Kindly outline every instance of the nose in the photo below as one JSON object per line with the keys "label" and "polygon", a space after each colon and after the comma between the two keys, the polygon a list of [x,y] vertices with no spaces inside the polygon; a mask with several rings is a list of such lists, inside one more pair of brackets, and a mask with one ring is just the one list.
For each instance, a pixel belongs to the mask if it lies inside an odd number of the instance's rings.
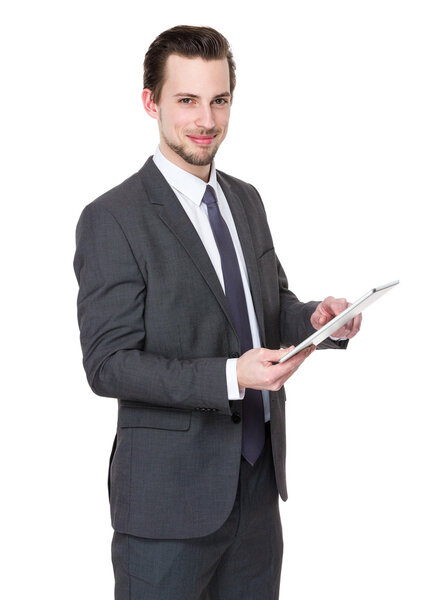
{"label": "nose", "polygon": [[215,128],[215,121],[213,113],[211,106],[207,104],[204,104],[199,107],[199,112],[195,121],[197,127],[209,130]]}

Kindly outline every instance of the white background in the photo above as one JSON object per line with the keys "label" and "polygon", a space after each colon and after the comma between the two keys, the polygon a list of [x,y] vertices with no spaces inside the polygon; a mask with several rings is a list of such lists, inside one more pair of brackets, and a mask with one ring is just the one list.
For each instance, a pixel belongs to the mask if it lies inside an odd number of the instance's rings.
{"label": "white background", "polygon": [[304,301],[333,295],[356,299],[372,286],[400,278],[400,285],[367,311],[361,332],[345,352],[316,352],[287,384],[288,468],[289,501],[281,504],[285,544],[280,598],[296,600],[435,600],[435,533],[433,337],[434,333],[433,296],[434,105],[434,21],[431,2],[398,0],[267,2],[123,2],[104,1],[48,2],[16,2],[2,17],[0,40],[2,61],[1,132],[3,184],[1,229],[3,345],[1,538],[7,561],[0,583],[2,598],[89,599],[112,598],[111,535],[106,485],[107,466],[116,424],[116,400],[95,397],[88,386],[82,366],[75,306],[77,286],[72,266],[75,226],[83,206],[139,169],[158,144],[156,124],[144,114],[140,99],[143,56],[150,42],[163,30],[177,24],[209,24],[228,36],[236,59],[238,77],[229,135],[217,156],[217,167],[254,184],[263,196],[278,253],[288,275],[290,288]]}

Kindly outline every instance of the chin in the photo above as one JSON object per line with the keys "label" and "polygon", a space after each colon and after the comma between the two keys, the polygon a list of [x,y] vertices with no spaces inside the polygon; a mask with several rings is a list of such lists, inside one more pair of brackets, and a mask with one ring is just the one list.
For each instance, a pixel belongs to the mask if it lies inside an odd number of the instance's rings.
{"label": "chin", "polygon": [[196,150],[196,151],[188,149],[184,146],[170,145],[171,149],[179,155],[183,160],[189,164],[196,166],[205,166],[211,164],[218,150],[218,146],[214,146],[213,148],[208,148],[201,151]]}
{"label": "chin", "polygon": [[192,165],[199,166],[205,166],[211,164],[213,160],[214,156],[214,153],[212,157],[209,154],[205,156],[190,155],[186,155],[183,157],[185,161]]}

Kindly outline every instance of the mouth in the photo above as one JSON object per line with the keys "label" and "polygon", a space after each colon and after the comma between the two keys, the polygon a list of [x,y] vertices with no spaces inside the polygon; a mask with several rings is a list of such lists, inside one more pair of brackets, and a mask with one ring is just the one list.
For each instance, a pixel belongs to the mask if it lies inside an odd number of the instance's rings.
{"label": "mouth", "polygon": [[201,136],[197,136],[187,135],[188,138],[198,145],[203,146],[207,146],[212,144],[217,135],[216,133],[215,135]]}

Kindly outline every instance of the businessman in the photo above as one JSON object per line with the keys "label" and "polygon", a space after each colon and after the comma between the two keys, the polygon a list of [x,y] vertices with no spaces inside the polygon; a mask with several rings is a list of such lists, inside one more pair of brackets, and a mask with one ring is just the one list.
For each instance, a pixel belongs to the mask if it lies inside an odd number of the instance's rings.
{"label": "businessman", "polygon": [[[147,114],[157,122],[160,146],[138,172],[85,207],[77,225],[74,267],[79,284],[78,313],[84,366],[91,389],[98,395],[118,398],[118,425],[109,467],[109,494],[113,529],[112,553],[116,600],[270,600],[278,598],[283,546],[277,496],[287,500],[285,473],[285,394],[283,386],[314,349],[305,350],[283,364],[276,364],[287,348],[297,344],[348,306],[346,300],[327,297],[323,302],[302,302],[288,289],[286,276],[277,258],[260,196],[253,186],[216,169],[214,157],[227,132],[235,84],[235,64],[226,38],[209,27],[177,26],[157,36],[144,58],[143,104]],[[359,316],[322,343],[323,348],[344,348],[361,327]]]}

